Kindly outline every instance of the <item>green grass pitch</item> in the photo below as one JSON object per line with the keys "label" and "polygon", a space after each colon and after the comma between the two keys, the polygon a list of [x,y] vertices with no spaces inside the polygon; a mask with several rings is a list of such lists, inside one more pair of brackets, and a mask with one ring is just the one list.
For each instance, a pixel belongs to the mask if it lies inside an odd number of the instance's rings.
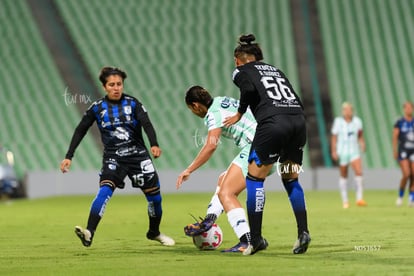
{"label": "green grass pitch", "polygon": [[[342,209],[338,191],[323,192],[307,191],[306,193],[312,242],[306,254],[293,256],[291,249],[296,237],[296,228],[291,208],[285,193],[281,192],[267,193],[263,232],[269,243],[268,249],[252,256],[243,256],[239,254],[224,254],[219,251],[200,251],[193,246],[192,240],[183,234],[183,227],[194,220],[188,215],[203,216],[211,194],[163,194],[164,215],[160,231],[176,239],[176,247],[164,247],[145,238],[148,223],[145,198],[139,192],[136,196],[114,195],[109,204],[90,248],[83,247],[73,231],[75,225],[85,226],[92,196],[61,197],[35,200],[17,200],[10,203],[0,202],[0,275],[209,275],[332,275],[411,275],[414,270],[414,237],[414,208],[409,208],[405,205],[399,208],[394,205],[397,191],[365,191],[368,207],[357,207],[353,205],[347,210]],[[224,213],[217,221],[224,233],[224,241],[221,248],[230,247],[237,241]],[[245,202],[245,193],[240,199]]]}

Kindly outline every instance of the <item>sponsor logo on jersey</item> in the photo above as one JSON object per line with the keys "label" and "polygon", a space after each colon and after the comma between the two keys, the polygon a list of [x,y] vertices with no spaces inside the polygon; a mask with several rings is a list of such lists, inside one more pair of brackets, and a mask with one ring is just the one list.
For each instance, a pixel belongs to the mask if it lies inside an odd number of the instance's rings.
{"label": "sponsor logo on jersey", "polygon": [[129,140],[130,136],[128,131],[124,128],[122,127],[118,127],[110,134],[113,136],[114,136],[120,140]]}
{"label": "sponsor logo on jersey", "polygon": [[124,106],[123,109],[124,109],[124,113],[128,115],[132,114],[132,110],[131,106]]}
{"label": "sponsor logo on jersey", "polygon": [[149,159],[142,161],[140,165],[143,173],[145,174],[152,173],[155,171],[154,167],[151,160]]}
{"label": "sponsor logo on jersey", "polygon": [[133,147],[127,147],[119,148],[115,153],[119,156],[127,156],[137,153],[137,147],[135,146],[131,146]]}

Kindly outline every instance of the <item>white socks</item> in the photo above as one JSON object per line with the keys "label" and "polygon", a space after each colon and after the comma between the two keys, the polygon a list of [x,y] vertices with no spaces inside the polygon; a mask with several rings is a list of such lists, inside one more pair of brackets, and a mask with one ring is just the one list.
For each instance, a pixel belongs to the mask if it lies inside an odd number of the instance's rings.
{"label": "white socks", "polygon": [[363,189],[362,180],[362,176],[357,176],[355,177],[356,191],[356,200],[358,201],[363,199]]}
{"label": "white socks", "polygon": [[348,203],[347,188],[347,178],[340,177],[339,180],[339,187],[342,200],[343,203]]}
{"label": "white socks", "polygon": [[227,214],[228,220],[234,231],[236,235],[239,239],[245,234],[249,232],[250,232],[249,224],[248,223],[245,212],[243,208],[237,208],[230,210]]}
{"label": "white socks", "polygon": [[217,193],[212,197],[207,209],[207,214],[215,214],[217,218],[221,215],[224,210],[222,205],[218,197]]}
{"label": "white socks", "polygon": [[[339,180],[339,187],[342,200],[343,203],[347,203],[348,202],[347,189],[347,178],[340,177]],[[363,198],[363,189],[362,180],[363,180],[362,176],[355,176],[356,197],[356,201],[362,200]]]}

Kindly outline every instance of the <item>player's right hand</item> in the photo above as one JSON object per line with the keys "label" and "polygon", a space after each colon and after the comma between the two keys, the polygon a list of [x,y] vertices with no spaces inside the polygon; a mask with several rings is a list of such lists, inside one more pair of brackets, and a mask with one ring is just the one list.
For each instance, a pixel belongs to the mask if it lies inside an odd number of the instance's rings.
{"label": "player's right hand", "polygon": [[69,159],[65,159],[61,162],[60,166],[60,170],[63,172],[61,173],[65,173],[69,171],[71,164],[71,160]]}
{"label": "player's right hand", "polygon": [[223,125],[227,127],[229,127],[234,124],[238,122],[241,118],[242,116],[243,115],[238,112],[232,116],[228,117],[227,116],[223,122]]}

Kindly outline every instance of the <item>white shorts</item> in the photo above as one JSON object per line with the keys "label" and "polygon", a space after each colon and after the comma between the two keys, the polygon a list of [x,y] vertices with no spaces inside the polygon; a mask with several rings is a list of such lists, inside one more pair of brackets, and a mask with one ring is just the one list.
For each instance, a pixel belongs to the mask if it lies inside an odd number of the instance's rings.
{"label": "white shorts", "polygon": [[340,166],[344,166],[348,165],[352,162],[360,158],[360,153],[358,152],[354,153],[338,153],[339,160],[339,164]]}

